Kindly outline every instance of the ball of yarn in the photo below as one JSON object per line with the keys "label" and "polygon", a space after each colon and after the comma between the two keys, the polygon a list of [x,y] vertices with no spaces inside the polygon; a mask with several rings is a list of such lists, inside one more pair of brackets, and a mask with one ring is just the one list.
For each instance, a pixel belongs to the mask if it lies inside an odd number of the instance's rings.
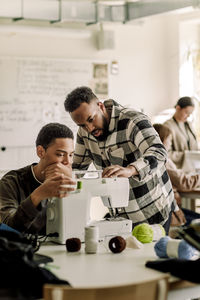
{"label": "ball of yarn", "polygon": [[145,223],[144,224],[140,224],[134,227],[133,232],[132,230],[132,235],[136,237],[141,243],[149,243],[153,241],[153,230],[149,224]]}
{"label": "ball of yarn", "polygon": [[169,240],[170,240],[172,239],[168,236],[164,237],[162,237],[159,241],[158,240],[154,246],[154,250],[155,250],[157,256],[161,258],[168,258],[167,251],[167,244]]}
{"label": "ball of yarn", "polygon": [[154,247],[154,249],[156,253],[157,256],[161,258],[173,258],[186,259],[190,259],[195,255],[196,251],[193,247],[188,244],[185,240],[181,240],[173,239],[168,236],[164,236],[166,237],[162,237],[159,241],[157,241]]}
{"label": "ball of yarn", "polygon": [[122,252],[125,248],[126,246],[126,242],[124,238],[120,236],[115,236],[117,237],[113,237],[109,242],[109,249],[114,253],[118,253]]}
{"label": "ball of yarn", "polygon": [[154,224],[152,225],[145,223],[135,226],[132,232],[132,235],[136,237],[140,242],[145,243],[151,243],[152,241],[156,241],[160,239],[162,237],[166,235],[165,230],[162,225],[158,224]]}
{"label": "ball of yarn", "polygon": [[66,240],[66,248],[68,252],[76,252],[80,250],[81,248],[81,242],[79,238],[70,238]]}

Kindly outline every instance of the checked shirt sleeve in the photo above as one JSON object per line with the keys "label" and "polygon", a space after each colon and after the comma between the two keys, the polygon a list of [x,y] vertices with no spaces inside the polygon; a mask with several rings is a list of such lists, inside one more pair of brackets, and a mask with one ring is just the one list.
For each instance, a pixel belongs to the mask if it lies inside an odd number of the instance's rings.
{"label": "checked shirt sleeve", "polygon": [[73,169],[78,169],[78,170],[82,169],[83,170],[87,170],[89,166],[92,162],[92,160],[89,156],[89,153],[85,146],[81,131],[81,128],[79,128],[77,135],[76,145],[75,150],[73,161]]}
{"label": "checked shirt sleeve", "polygon": [[142,156],[134,162],[130,164],[135,167],[139,174],[136,176],[134,176],[134,179],[141,181],[145,180],[145,177],[152,174],[152,172],[157,171],[157,169],[162,167],[166,163],[167,159],[167,154],[166,150],[161,141],[158,135],[148,118],[143,113],[139,117],[131,121],[129,125],[128,131],[130,135],[130,138],[133,143],[138,149]]}

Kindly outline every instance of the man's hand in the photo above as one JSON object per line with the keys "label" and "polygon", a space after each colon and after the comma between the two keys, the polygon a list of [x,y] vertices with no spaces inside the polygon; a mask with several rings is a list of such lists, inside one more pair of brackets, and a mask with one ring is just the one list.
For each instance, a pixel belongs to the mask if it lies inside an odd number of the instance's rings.
{"label": "man's hand", "polygon": [[103,170],[102,177],[124,177],[128,178],[135,175],[138,175],[138,173],[135,167],[133,166],[124,167],[117,165],[113,165],[108,167],[107,167]]}
{"label": "man's hand", "polygon": [[71,166],[67,165],[67,166],[61,163],[55,162],[57,163],[54,163],[46,167],[43,172],[45,176],[45,180],[46,179],[57,176],[57,175],[61,175],[62,174],[68,177],[71,177],[72,175],[72,170]]}
{"label": "man's hand", "polygon": [[71,178],[62,174],[56,176],[47,178],[38,188],[33,191],[31,195],[31,199],[35,207],[36,206],[37,207],[40,202],[45,199],[53,197],[57,197],[62,198],[67,196],[70,191],[74,191],[76,188],[76,182],[71,179]]}

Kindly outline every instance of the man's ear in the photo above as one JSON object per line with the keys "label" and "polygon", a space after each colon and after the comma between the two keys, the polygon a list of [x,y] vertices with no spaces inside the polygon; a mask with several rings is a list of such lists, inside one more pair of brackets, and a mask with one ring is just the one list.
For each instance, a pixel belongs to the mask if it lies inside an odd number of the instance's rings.
{"label": "man's ear", "polygon": [[102,102],[98,102],[97,104],[102,111],[105,112],[106,109],[103,103]]}
{"label": "man's ear", "polygon": [[44,158],[45,152],[45,148],[44,150],[43,146],[39,145],[39,147],[38,145],[36,149],[37,153],[37,154],[40,159]]}

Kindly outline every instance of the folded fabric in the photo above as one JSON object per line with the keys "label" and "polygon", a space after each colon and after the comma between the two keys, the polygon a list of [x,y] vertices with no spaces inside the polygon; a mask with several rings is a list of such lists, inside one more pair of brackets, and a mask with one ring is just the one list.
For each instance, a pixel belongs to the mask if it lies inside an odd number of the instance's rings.
{"label": "folded fabric", "polygon": [[151,261],[146,262],[145,266],[162,272],[168,272],[172,275],[181,278],[181,279],[190,281],[196,283],[200,283],[199,268],[200,270],[200,259],[194,260],[173,259],[167,259],[163,260],[159,260]]}

